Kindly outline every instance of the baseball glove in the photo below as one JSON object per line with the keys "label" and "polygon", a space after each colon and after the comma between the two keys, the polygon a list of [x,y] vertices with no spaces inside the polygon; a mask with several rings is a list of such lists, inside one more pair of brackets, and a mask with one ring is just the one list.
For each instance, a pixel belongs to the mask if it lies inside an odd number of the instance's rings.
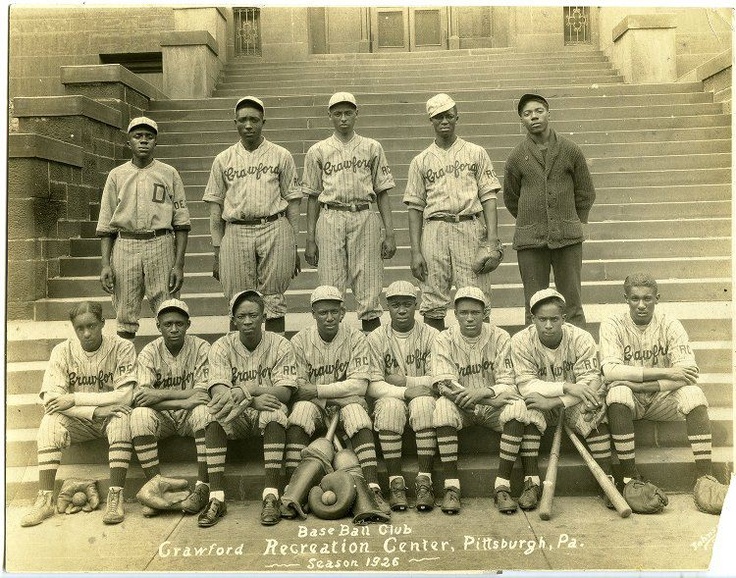
{"label": "baseball glove", "polygon": [[57,509],[58,513],[72,514],[81,511],[90,512],[98,507],[100,503],[100,497],[95,480],[85,480],[73,478],[68,478],[63,484],[57,499]]}
{"label": "baseball glove", "polygon": [[668,499],[665,493],[660,489],[650,482],[636,479],[631,479],[624,487],[623,492],[623,496],[633,512],[643,514],[652,514],[661,512],[668,503]]}
{"label": "baseball glove", "polygon": [[472,270],[477,275],[489,273],[495,270],[503,260],[504,254],[503,244],[499,241],[495,246],[484,244],[479,247],[472,261]]}
{"label": "baseball glove", "polygon": [[156,510],[179,510],[181,502],[187,498],[191,493],[187,480],[170,478],[157,475],[146,483],[139,491],[136,496],[137,500],[143,505],[147,506]]}
{"label": "baseball glove", "polygon": [[728,488],[728,486],[720,483],[716,478],[710,475],[705,475],[697,479],[693,493],[695,503],[698,509],[706,513],[713,514],[721,514]]}

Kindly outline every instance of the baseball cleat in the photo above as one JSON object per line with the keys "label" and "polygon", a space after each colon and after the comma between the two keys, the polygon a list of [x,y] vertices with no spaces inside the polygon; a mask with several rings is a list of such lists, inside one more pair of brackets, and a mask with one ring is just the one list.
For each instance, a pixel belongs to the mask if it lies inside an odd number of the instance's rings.
{"label": "baseball cleat", "polygon": [[264,499],[260,516],[260,521],[262,525],[270,526],[278,523],[281,519],[280,510],[280,499],[271,493],[268,493]]}
{"label": "baseball cleat", "polygon": [[460,495],[460,489],[452,486],[446,488],[443,500],[441,506],[441,510],[445,513],[451,515],[458,514],[461,508]]}
{"label": "baseball cleat", "polygon": [[517,510],[517,504],[510,495],[510,489],[505,486],[500,486],[494,490],[494,500],[499,511],[499,512],[507,514],[514,514]]}
{"label": "baseball cleat", "polygon": [[519,507],[523,510],[533,510],[537,507],[541,493],[541,489],[539,485],[535,483],[529,478],[525,480],[523,491],[518,500]]}
{"label": "baseball cleat", "polygon": [[398,511],[405,511],[408,506],[406,495],[406,488],[403,476],[399,476],[392,481],[389,485],[389,502],[391,510]]}
{"label": "baseball cleat", "polygon": [[20,525],[23,527],[28,527],[37,525],[54,514],[54,507],[52,500],[53,492],[40,490],[37,495],[37,497],[31,509],[22,519]]}
{"label": "baseball cleat", "polygon": [[435,506],[435,497],[431,481],[429,477],[424,475],[420,475],[416,477],[415,483],[416,503],[417,510],[423,512],[430,512]]}
{"label": "baseball cleat", "polygon": [[227,513],[227,508],[225,502],[221,501],[216,498],[211,498],[205,509],[198,517],[198,527],[210,527],[215,525],[219,520],[222,517]]}
{"label": "baseball cleat", "polygon": [[390,515],[391,511],[391,507],[389,505],[385,500],[383,496],[381,488],[378,486],[371,486],[375,496],[376,503],[379,509],[386,515]]}
{"label": "baseball cleat", "polygon": [[181,508],[183,512],[191,514],[196,514],[202,511],[209,501],[209,485],[202,483],[196,485],[193,492],[183,501],[181,503]]}
{"label": "baseball cleat", "polygon": [[122,488],[118,489],[111,488],[109,488],[105,513],[103,517],[103,522],[106,524],[117,524],[123,521],[124,517],[124,512],[123,503],[124,497]]}

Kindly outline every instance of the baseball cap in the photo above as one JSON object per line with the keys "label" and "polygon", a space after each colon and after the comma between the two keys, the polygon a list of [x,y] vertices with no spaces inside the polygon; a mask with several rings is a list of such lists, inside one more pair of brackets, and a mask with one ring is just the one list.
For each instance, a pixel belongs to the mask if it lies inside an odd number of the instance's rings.
{"label": "baseball cap", "polygon": [[263,295],[259,292],[253,289],[248,289],[239,292],[232,297],[230,301],[230,314],[234,317],[234,312],[237,306],[243,299],[245,297],[249,295],[254,295],[263,300]]}
{"label": "baseball cap", "polygon": [[327,300],[343,302],[343,297],[340,291],[335,286],[323,285],[315,288],[311,295],[310,306],[319,301],[323,301]]}
{"label": "baseball cap", "polygon": [[526,103],[530,101],[538,101],[544,104],[547,109],[549,109],[549,104],[547,100],[542,96],[538,94],[532,93],[524,93],[520,98],[517,107],[517,111],[520,117],[521,116],[522,110]]}
{"label": "baseball cap", "polygon": [[530,310],[532,310],[535,306],[541,302],[551,298],[559,298],[564,303],[566,303],[564,296],[560,293],[554,289],[549,287],[544,289],[540,290],[533,294],[530,300]]}
{"label": "baseball cap", "polygon": [[389,298],[399,296],[417,297],[417,288],[409,281],[400,280],[391,283],[386,289],[385,292],[386,298]]}
{"label": "baseball cap", "polygon": [[183,313],[188,317],[190,316],[188,305],[184,301],[177,299],[174,298],[163,301],[157,310],[156,316],[158,317],[160,314],[166,310],[172,309],[177,310]]}
{"label": "baseball cap", "polygon": [[448,95],[444,93],[440,93],[429,99],[426,104],[426,109],[430,118],[438,114],[451,109],[456,106],[455,101]]}
{"label": "baseball cap", "polygon": [[236,104],[234,108],[235,113],[245,102],[251,104],[265,114],[265,107],[262,100],[256,97],[252,96],[246,96],[239,99]]}
{"label": "baseball cap", "polygon": [[345,92],[336,92],[330,99],[328,105],[328,110],[332,108],[334,105],[345,102],[349,103],[353,105],[357,108],[357,103],[355,97],[351,93]]}
{"label": "baseball cap", "polygon": [[145,126],[152,129],[158,135],[158,127],[156,122],[151,119],[147,117],[136,117],[130,121],[127,131],[129,133],[134,128],[141,126]]}
{"label": "baseball cap", "polygon": [[475,300],[481,302],[486,308],[489,304],[489,303],[483,291],[477,287],[469,286],[459,288],[456,292],[454,299],[454,303],[460,300],[466,298]]}

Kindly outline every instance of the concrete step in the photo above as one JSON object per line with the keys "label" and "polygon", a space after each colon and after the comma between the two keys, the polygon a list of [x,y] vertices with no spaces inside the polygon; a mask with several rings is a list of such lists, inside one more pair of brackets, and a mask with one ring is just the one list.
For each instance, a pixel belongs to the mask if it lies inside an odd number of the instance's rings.
{"label": "concrete step", "polygon": [[[643,476],[654,481],[666,492],[691,492],[695,481],[695,469],[691,450],[687,448],[642,448],[637,454],[637,466]],[[262,460],[243,463],[228,463],[225,476],[225,491],[229,500],[260,500],[264,481]],[[475,456],[467,455],[458,462],[459,474],[464,496],[469,497],[489,496],[489,489],[498,466],[498,456]],[[600,492],[597,483],[580,457],[566,454],[560,457],[555,495],[595,495]],[[6,501],[34,498],[37,492],[38,471],[36,467],[6,467]],[[109,487],[107,466],[103,464],[63,464],[59,470],[55,490],[59,490],[64,479],[71,477],[98,479],[98,487],[102,495],[106,495]],[[714,448],[713,454],[714,468],[724,483],[733,467],[732,448]],[[196,480],[196,465],[192,463],[165,464],[164,474],[176,478],[187,478],[192,487]],[[132,499],[145,482],[142,470],[136,464],[130,468],[125,487],[125,495]],[[404,462],[404,471],[408,485],[412,489],[417,470],[416,461],[408,457]],[[521,468],[517,467],[513,470],[512,481],[514,487],[521,487]],[[382,463],[379,467],[380,481],[385,489],[387,485],[386,473]],[[548,455],[540,453],[540,472],[546,471]],[[442,472],[437,465],[433,479],[442,480]],[[437,491],[442,487],[438,482]]]}
{"label": "concrete step", "polygon": [[[601,261],[583,261],[583,282],[603,281],[610,279],[623,279],[632,270],[647,269],[655,278],[706,279],[712,277],[727,277],[731,273],[731,257],[698,257],[686,259],[676,257],[661,259],[628,259]],[[58,277],[48,280],[48,298],[72,298],[96,295],[103,296],[104,292],[98,282],[98,275],[90,276]],[[192,293],[215,293],[222,289],[220,283],[211,276],[211,267],[199,273],[188,269],[185,279],[185,288]],[[290,290],[311,290],[319,284],[316,269],[305,265],[300,274],[289,285]],[[518,266],[512,262],[504,262],[494,273],[494,281],[497,285],[514,283],[519,279]],[[390,260],[384,267],[384,286],[396,280],[411,278],[411,274],[407,265],[399,265]]]}

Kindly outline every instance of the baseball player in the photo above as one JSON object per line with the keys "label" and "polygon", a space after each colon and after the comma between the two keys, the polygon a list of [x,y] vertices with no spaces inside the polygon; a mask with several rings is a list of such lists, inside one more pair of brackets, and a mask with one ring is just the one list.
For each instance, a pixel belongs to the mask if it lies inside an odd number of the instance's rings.
{"label": "baseball player", "polygon": [[584,236],[583,224],[588,223],[588,216],[595,199],[595,191],[584,155],[576,144],[556,133],[549,125],[549,104],[545,98],[536,94],[523,94],[518,103],[517,112],[528,133],[527,137],[510,154],[505,165],[503,194],[506,207],[516,220],[513,248],[517,251],[518,265],[525,293],[525,324],[531,323],[529,300],[535,292],[548,287],[552,268],[556,287],[564,295],[567,305],[566,316],[569,323],[585,328],[585,321],[581,293],[582,247]]}
{"label": "baseball player", "polygon": [[[209,498],[209,482],[205,446],[205,427],[215,418],[205,409],[210,400],[207,390],[209,343],[199,337],[188,335],[187,331],[191,325],[189,309],[186,303],[177,299],[163,301],[157,313],[156,324],[162,336],[147,344],[138,355],[136,366],[137,385],[133,394],[133,410],[130,417],[130,426],[133,445],[144,474],[148,480],[160,475],[158,452],[158,440],[175,435],[195,438],[198,468],[198,477],[194,492],[182,505],[184,512],[197,513],[203,509]],[[156,515],[158,511],[144,506],[144,515]]]}
{"label": "baseball player", "polygon": [[227,510],[224,500],[223,481],[228,439],[243,439],[262,434],[265,469],[265,484],[260,522],[264,525],[274,525],[280,521],[279,502],[279,488],[285,448],[287,417],[287,404],[296,385],[296,368],[293,349],[289,341],[275,333],[262,331],[265,314],[265,298],[256,290],[243,290],[232,297],[230,310],[237,331],[220,338],[212,346],[209,356],[209,391],[213,400],[207,406],[216,420],[206,426],[205,439],[210,487],[210,501],[197,520],[200,527],[214,526]]}
{"label": "baseball player", "polygon": [[138,117],[129,122],[127,143],[132,152],[132,160],[110,171],[102,195],[96,234],[101,238],[102,268],[100,279],[103,289],[113,295],[113,304],[116,310],[118,336],[133,340],[139,326],[140,307],[144,293],[154,314],[163,301],[178,294],[184,279],[183,269],[190,222],[183,183],[176,169],[153,158],[158,132],[157,122],[145,117]]}
{"label": "baseball player", "polygon": [[435,141],[411,161],[403,202],[408,206],[409,228],[411,244],[411,271],[419,281],[423,294],[420,310],[427,324],[441,330],[445,328],[444,319],[450,300],[450,286],[477,286],[488,296],[491,290],[490,272],[478,275],[472,270],[473,258],[481,245],[500,246],[497,227],[496,196],[501,187],[487,152],[481,147],[466,141],[456,135],[455,130],[459,117],[456,104],[448,94],[438,94],[428,100],[426,108],[435,132]]}
{"label": "baseball player", "polygon": [[44,406],[44,413],[38,432],[38,452],[39,492],[33,507],[22,519],[21,526],[34,526],[53,515],[55,509],[52,497],[56,476],[63,450],[72,444],[105,437],[109,443],[110,484],[103,523],[116,524],[124,520],[123,489],[132,452],[129,418],[131,395],[135,382],[135,350],[131,342],[116,336],[110,337],[102,335],[104,323],[101,304],[84,301],[73,306],[69,314],[77,339],[67,339],[54,347],[42,383],[40,398]]}
{"label": "baseball player", "polygon": [[[525,427],[530,423],[527,409],[514,385],[514,373],[510,353],[510,338],[506,331],[483,321],[489,305],[486,297],[478,287],[461,287],[456,292],[454,310],[458,323],[435,339],[432,349],[432,374],[434,383],[440,395],[433,416],[440,457],[445,475],[442,511],[448,514],[458,514],[461,507],[458,471],[458,430],[471,425],[479,425],[501,433],[499,460],[499,467],[494,484],[494,498],[499,511],[510,514],[517,510],[517,504],[510,496],[510,475],[525,436]],[[518,502],[524,509],[534,509],[538,498],[525,488]]]}
{"label": "baseball player", "polygon": [[[379,326],[382,309],[379,298],[383,285],[383,259],[390,259],[395,254],[396,248],[388,192],[395,184],[382,147],[377,141],[356,134],[354,128],[358,115],[356,99],[351,93],[339,92],[331,97],[328,104],[329,117],[334,127],[334,135],[311,146],[305,158],[302,184],[304,193],[307,197],[307,233],[305,259],[310,265],[318,267],[319,284],[335,286],[343,293],[349,283],[357,303],[357,313],[364,331],[369,332]],[[373,202],[377,204],[381,219],[370,209]],[[381,240],[381,225],[385,232]]]}
{"label": "baseball player", "polygon": [[374,401],[373,423],[378,435],[388,474],[389,488],[389,504],[392,510],[402,511],[407,509],[406,488],[401,466],[402,438],[408,415],[410,425],[415,434],[418,462],[418,472],[416,480],[416,506],[419,511],[429,511],[433,509],[435,501],[432,485],[433,460],[437,444],[432,418],[435,407],[435,393],[432,387],[431,366],[431,347],[438,331],[423,323],[416,323],[417,290],[409,281],[397,281],[390,284],[385,291],[391,323],[372,332],[368,337],[371,354],[371,380],[366,395]]}
{"label": "baseball player", "polygon": [[[563,295],[550,287],[533,294],[530,300],[533,324],[513,336],[511,343],[511,353],[515,370],[517,388],[524,398],[529,411],[530,423],[521,451],[525,474],[525,489],[539,496],[540,482],[538,467],[539,440],[550,422],[556,424],[560,408],[564,407],[565,424],[585,439],[593,457],[607,475],[612,479],[610,435],[606,420],[597,349],[594,339],[588,332],[566,322],[565,317],[566,304]],[[609,507],[613,507],[604,495],[604,502]]]}
{"label": "baseball player", "polygon": [[656,309],[660,297],[656,280],[648,274],[636,273],[627,277],[624,282],[624,296],[629,309],[615,314],[600,324],[600,355],[604,381],[608,386],[606,401],[614,446],[620,462],[624,485],[640,476],[635,463],[635,441],[633,420],[676,421],[685,419],[688,437],[694,455],[697,478],[712,475],[711,446],[711,430],[705,394],[697,383],[699,370],[685,330],[680,321]]}
{"label": "baseball player", "polygon": [[[357,329],[341,323],[346,312],[341,292],[333,286],[319,286],[312,292],[310,300],[316,326],[299,331],[291,340],[297,360],[298,376],[298,388],[288,422],[286,454],[286,472],[289,479],[301,460],[301,450],[307,445],[318,430],[323,430],[335,412],[339,412],[340,424],[349,438],[366,480],[373,490],[378,505],[384,513],[389,514],[390,509],[383,499],[377,475],[377,461],[371,421],[367,411],[365,396],[371,374],[370,365],[370,349],[365,336]],[[291,517],[291,513],[283,511],[284,517]]]}
{"label": "baseball player", "polygon": [[296,237],[301,200],[295,164],[292,155],[284,148],[268,141],[261,134],[265,121],[265,107],[261,100],[251,95],[239,99],[235,106],[235,125],[240,137],[238,142],[216,156],[203,197],[210,209],[210,227],[214,255],[213,276],[221,281],[226,298],[230,300],[239,291],[255,287],[262,294],[266,307],[266,330],[283,333],[285,329],[286,304],[284,294],[292,277],[301,270],[296,250]]}

